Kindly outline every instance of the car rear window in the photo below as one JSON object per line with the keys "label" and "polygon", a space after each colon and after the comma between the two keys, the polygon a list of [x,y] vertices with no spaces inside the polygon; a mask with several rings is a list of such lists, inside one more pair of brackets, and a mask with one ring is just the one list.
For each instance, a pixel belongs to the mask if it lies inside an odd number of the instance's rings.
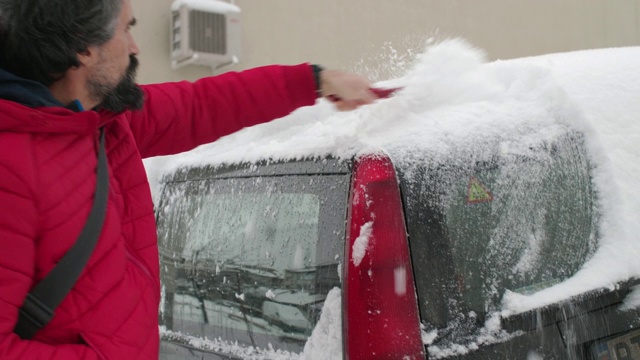
{"label": "car rear window", "polygon": [[556,141],[522,154],[497,154],[491,161],[471,161],[467,167],[456,161],[439,163],[433,162],[423,164],[419,171],[401,171],[404,198],[407,208],[408,230],[422,318],[427,324],[441,328],[462,322],[477,321],[481,326],[485,313],[499,310],[503,295],[508,291],[524,294],[529,294],[560,282],[576,273],[595,250],[597,241],[597,228],[596,193],[591,182],[591,172],[582,137],[578,134],[567,134]]}
{"label": "car rear window", "polygon": [[170,183],[165,188],[158,213],[158,220],[163,296],[160,319],[162,325],[172,332],[203,339],[220,339],[249,346],[300,352],[317,322],[327,293],[333,288],[341,286],[339,271],[343,256],[344,230],[349,176],[334,175],[301,175],[216,178]]}

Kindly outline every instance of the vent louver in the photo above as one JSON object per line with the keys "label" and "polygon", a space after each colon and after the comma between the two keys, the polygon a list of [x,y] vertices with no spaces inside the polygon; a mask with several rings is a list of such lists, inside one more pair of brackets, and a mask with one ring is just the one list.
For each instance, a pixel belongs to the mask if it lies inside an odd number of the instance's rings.
{"label": "vent louver", "polygon": [[190,18],[191,29],[190,34],[190,42],[194,51],[217,54],[227,54],[226,24],[226,20],[224,15],[199,11],[190,11]]}
{"label": "vent louver", "polygon": [[173,69],[189,64],[203,65],[210,66],[215,69],[238,62],[240,57],[240,38],[241,34],[240,9],[234,5],[225,2],[214,0],[203,1],[199,0],[176,0],[172,6],[171,57]]}

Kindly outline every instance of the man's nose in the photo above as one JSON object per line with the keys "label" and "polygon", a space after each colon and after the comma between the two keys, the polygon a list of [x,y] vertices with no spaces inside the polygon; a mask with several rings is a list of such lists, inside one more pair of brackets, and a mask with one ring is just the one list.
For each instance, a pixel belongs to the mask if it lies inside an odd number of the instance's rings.
{"label": "man's nose", "polygon": [[139,53],[139,48],[134,38],[131,35],[129,51],[131,55],[138,55]]}

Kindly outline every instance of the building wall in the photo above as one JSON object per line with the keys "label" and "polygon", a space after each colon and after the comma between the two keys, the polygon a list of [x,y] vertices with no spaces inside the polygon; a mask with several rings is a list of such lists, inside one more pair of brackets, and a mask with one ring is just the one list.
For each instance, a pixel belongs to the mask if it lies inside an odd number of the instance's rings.
{"label": "building wall", "polygon": [[[238,64],[220,71],[239,70],[272,63],[287,64],[314,62],[328,67],[360,72],[375,80],[389,79],[408,64],[415,54],[421,52],[428,40],[437,41],[449,38],[464,38],[473,45],[486,51],[489,59],[503,59],[555,52],[594,48],[636,45],[640,44],[640,0],[234,0],[227,0],[242,8],[242,56]],[[214,74],[211,68],[191,65],[177,70],[171,70],[169,55],[170,7],[173,0],[132,0],[135,14],[139,21],[133,32],[141,48],[139,82],[146,83],[195,79]]]}

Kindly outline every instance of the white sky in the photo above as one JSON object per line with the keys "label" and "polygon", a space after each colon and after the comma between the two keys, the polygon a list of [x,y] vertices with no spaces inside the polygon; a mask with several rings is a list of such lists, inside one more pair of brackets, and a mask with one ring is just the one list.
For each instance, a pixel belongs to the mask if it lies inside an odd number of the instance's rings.
{"label": "white sky", "polygon": [[419,56],[411,70],[404,76],[379,86],[405,86],[393,97],[353,112],[339,113],[323,100],[315,106],[301,109],[282,119],[247,129],[185,154],[145,161],[155,198],[158,194],[160,176],[180,166],[237,161],[252,161],[265,158],[284,159],[331,153],[342,156],[379,149],[390,153],[396,162],[410,164],[413,158],[427,154],[443,157],[475,151],[496,140],[513,150],[530,142],[538,142],[553,136],[567,127],[576,128],[586,133],[591,159],[596,166],[595,180],[600,196],[602,238],[595,255],[578,274],[563,283],[529,296],[510,294],[504,298],[504,314],[524,311],[598,287],[606,287],[631,276],[640,276],[640,195],[640,48],[626,48],[579,52],[523,59],[486,63],[484,53],[460,40],[452,40],[431,46]]}

